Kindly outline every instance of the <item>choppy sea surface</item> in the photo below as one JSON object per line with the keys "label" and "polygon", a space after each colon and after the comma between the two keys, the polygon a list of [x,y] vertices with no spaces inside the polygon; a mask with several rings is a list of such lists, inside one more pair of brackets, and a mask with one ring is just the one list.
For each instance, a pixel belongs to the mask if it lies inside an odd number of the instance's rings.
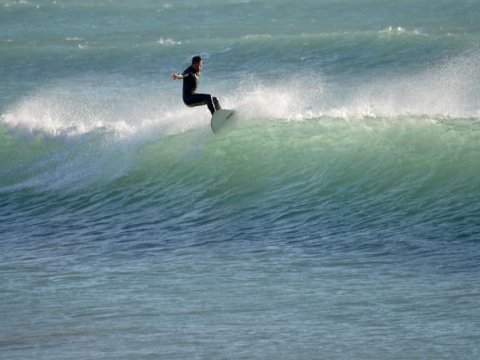
{"label": "choppy sea surface", "polygon": [[[0,0],[0,359],[477,359],[480,355],[480,16],[479,1],[270,0],[80,1]],[[205,59],[199,90],[217,96],[223,107],[237,109],[238,117],[229,129],[215,135],[210,129],[207,107],[187,108],[181,100],[181,81],[170,81],[170,73],[183,71],[197,53]]]}

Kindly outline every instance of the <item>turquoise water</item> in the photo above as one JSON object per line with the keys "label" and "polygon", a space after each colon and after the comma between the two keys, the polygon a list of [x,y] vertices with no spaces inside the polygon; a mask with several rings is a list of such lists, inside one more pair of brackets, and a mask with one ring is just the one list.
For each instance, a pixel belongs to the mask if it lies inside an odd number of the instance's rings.
{"label": "turquoise water", "polygon": [[[0,359],[477,359],[480,352],[480,21],[480,3],[473,1],[217,1],[0,1]],[[214,136],[210,129],[207,107],[186,108],[181,101],[181,82],[170,81],[170,73],[182,71],[196,53],[205,58],[200,90],[216,95],[224,107],[237,109],[238,119],[229,130]]]}

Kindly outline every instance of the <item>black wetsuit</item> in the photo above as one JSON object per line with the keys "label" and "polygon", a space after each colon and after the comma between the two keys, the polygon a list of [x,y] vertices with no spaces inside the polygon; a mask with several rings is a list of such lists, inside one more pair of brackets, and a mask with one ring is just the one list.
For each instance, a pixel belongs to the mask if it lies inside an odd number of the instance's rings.
{"label": "black wetsuit", "polygon": [[221,109],[220,105],[217,98],[209,94],[202,94],[196,93],[197,86],[199,81],[200,74],[196,72],[194,68],[191,66],[182,73],[183,77],[183,100],[186,105],[192,107],[194,106],[207,105],[212,115],[217,110]]}

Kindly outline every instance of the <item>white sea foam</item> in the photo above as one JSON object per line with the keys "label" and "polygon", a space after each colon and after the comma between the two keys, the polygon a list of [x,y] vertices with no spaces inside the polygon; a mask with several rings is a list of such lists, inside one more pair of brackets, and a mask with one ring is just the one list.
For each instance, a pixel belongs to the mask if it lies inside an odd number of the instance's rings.
{"label": "white sea foam", "polygon": [[[478,69],[480,65],[480,58],[475,54],[467,54],[449,60],[421,72],[403,75],[377,77],[373,79],[358,78],[347,82],[336,82],[320,75],[300,74],[272,83],[266,83],[251,77],[229,90],[213,86],[210,91],[219,98],[223,107],[237,109],[241,118],[248,126],[249,121],[299,121],[320,117],[336,117],[351,120],[367,117],[395,118],[408,116],[419,117],[445,117],[478,118],[480,99]],[[41,132],[49,136],[62,136],[73,137],[100,130],[112,133],[118,139],[137,137],[162,137],[196,128],[208,128],[210,116],[206,107],[194,108],[185,107],[176,84],[162,89],[146,87],[142,84],[123,79],[69,79],[60,81],[23,98],[2,114],[1,121],[11,127],[34,133]]]}
{"label": "white sea foam", "polygon": [[363,83],[361,87],[350,92],[350,106],[354,113],[363,113],[356,110],[360,107],[368,111],[364,114],[368,116],[374,115],[390,117],[410,115],[417,116],[471,117],[477,117],[480,102],[479,93],[479,76],[477,70],[480,64],[479,56],[469,54],[448,60],[443,63],[435,65],[424,71],[407,75],[379,78]]}
{"label": "white sea foam", "polygon": [[256,118],[294,120],[301,120],[323,116],[344,118],[349,120],[367,117],[377,117],[394,118],[410,116],[423,117],[478,118],[480,105],[480,76],[477,70],[480,66],[480,57],[476,54],[464,54],[434,65],[427,69],[413,73],[398,75],[383,75],[372,79],[361,77],[336,82],[330,78],[309,74],[296,74],[292,77],[283,79],[273,84],[260,84],[252,79],[244,83],[227,98],[229,105],[237,106],[245,118]]}
{"label": "white sea foam", "polygon": [[157,42],[158,44],[163,45],[181,45],[182,43],[181,41],[177,41],[170,38],[165,38],[161,37]]}
{"label": "white sea foam", "polygon": [[[40,132],[48,136],[76,137],[95,131],[102,131],[111,133],[118,139],[131,138],[137,136],[147,136],[153,132],[158,136],[164,136],[174,133],[182,132],[198,126],[203,122],[207,123],[209,118],[208,110],[195,110],[184,106],[177,93],[173,94],[166,94],[159,90],[155,92],[144,88],[120,83],[126,80],[98,79],[64,79],[24,97],[16,103],[10,106],[2,116],[1,121],[9,127],[32,133]],[[164,102],[158,101],[160,97]]]}

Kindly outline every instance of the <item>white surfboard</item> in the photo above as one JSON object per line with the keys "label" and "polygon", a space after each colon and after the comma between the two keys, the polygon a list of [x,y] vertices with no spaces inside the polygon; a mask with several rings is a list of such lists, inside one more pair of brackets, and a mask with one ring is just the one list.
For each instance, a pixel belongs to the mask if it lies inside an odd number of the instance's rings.
{"label": "white surfboard", "polygon": [[235,110],[221,109],[215,112],[212,117],[211,122],[211,127],[213,132],[216,133],[223,127],[228,123],[230,123],[235,114]]}

